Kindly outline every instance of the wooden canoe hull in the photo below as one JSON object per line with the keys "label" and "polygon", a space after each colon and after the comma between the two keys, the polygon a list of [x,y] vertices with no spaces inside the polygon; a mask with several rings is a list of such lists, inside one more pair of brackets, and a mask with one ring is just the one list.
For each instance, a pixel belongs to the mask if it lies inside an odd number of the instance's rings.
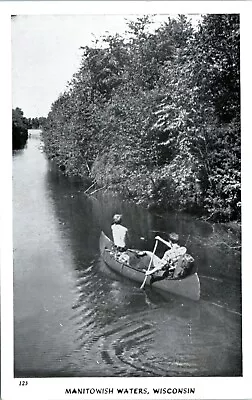
{"label": "wooden canoe hull", "polygon": [[[200,283],[199,278],[197,272],[196,272],[182,279],[164,279],[153,283],[152,287],[161,291],[173,293],[190,299],[196,301],[200,300]],[[120,262],[115,258],[113,250],[113,244],[111,240],[101,231],[100,240],[100,249],[101,255],[105,263],[113,270],[123,276],[140,283],[140,286],[145,278],[145,272],[136,268],[125,263]],[[150,277],[148,276],[146,281],[146,285],[150,285]],[[145,262],[146,265],[142,265],[147,269],[148,265],[148,262]],[[149,256],[148,261],[150,258],[150,252],[146,251],[147,255]]]}

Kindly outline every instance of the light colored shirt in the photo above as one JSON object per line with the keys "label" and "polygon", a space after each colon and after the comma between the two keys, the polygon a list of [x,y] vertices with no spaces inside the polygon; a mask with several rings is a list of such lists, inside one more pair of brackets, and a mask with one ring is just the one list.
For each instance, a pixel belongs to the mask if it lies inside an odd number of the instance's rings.
{"label": "light colored shirt", "polygon": [[162,261],[176,263],[181,256],[185,254],[186,250],[186,248],[184,247],[180,247],[177,243],[173,244],[172,248],[166,251],[162,259]]}
{"label": "light colored shirt", "polygon": [[113,224],[111,227],[112,231],[113,239],[115,245],[122,248],[126,247],[126,238],[128,231],[129,230],[125,227],[119,224]]}

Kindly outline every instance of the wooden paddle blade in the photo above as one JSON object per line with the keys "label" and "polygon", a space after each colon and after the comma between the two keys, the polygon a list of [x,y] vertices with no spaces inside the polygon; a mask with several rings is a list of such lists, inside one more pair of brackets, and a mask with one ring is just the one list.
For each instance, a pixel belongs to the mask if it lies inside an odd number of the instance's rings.
{"label": "wooden paddle blade", "polygon": [[[157,241],[156,239],[155,244],[151,257],[150,262],[148,267],[147,272],[149,271],[152,264],[153,259],[158,243],[158,239]],[[147,278],[147,276],[145,276],[144,280],[140,288],[141,289],[143,289],[145,285]]]}

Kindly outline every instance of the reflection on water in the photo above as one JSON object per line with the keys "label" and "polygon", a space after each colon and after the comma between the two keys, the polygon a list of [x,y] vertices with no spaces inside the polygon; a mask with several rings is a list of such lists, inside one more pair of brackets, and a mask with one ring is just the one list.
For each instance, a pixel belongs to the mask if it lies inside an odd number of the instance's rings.
{"label": "reflection on water", "polygon": [[[39,140],[30,138],[27,149],[13,158],[14,274],[15,348],[15,376],[234,376],[241,375],[241,310],[240,287],[240,252],[236,245],[237,238],[235,233],[223,226],[203,223],[187,216],[172,214],[165,216],[152,214],[146,210],[119,200],[111,195],[103,195],[87,198],[84,194],[85,186],[76,181],[71,182],[61,175],[57,174],[41,153]],[[110,236],[111,217],[116,212],[122,213],[131,235],[132,247],[143,249],[152,249],[155,235],[176,231],[180,234],[182,244],[186,243],[189,250],[195,257],[199,268],[202,290],[202,299],[197,303],[171,295],[164,298],[152,290],[140,291],[139,285],[115,274],[100,260],[98,242],[101,229]],[[160,244],[159,252],[165,250]]]}

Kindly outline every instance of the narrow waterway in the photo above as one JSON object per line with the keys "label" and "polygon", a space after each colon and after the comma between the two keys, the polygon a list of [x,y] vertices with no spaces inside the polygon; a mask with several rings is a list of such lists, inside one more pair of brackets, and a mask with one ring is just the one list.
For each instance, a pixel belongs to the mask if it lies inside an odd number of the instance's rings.
{"label": "narrow waterway", "polygon": [[[15,377],[107,376],[242,376],[241,311],[241,282],[240,237],[233,229],[217,224],[204,223],[191,217],[178,214],[157,215],[139,207],[118,200],[116,196],[97,193],[88,198],[84,193],[85,184],[75,181],[71,181],[55,171],[44,155],[38,131],[32,131],[26,148],[15,153],[13,157],[14,308],[15,360]],[[187,243],[188,250],[196,258],[201,282],[201,301],[195,302],[171,294],[164,298],[153,290],[140,291],[139,285],[115,274],[100,260],[98,242],[101,229],[111,237],[110,227],[112,214],[123,213],[125,225],[130,229],[132,247],[152,250],[155,234],[165,237],[171,230],[180,233],[181,244]],[[160,246],[160,253],[165,249]]]}

